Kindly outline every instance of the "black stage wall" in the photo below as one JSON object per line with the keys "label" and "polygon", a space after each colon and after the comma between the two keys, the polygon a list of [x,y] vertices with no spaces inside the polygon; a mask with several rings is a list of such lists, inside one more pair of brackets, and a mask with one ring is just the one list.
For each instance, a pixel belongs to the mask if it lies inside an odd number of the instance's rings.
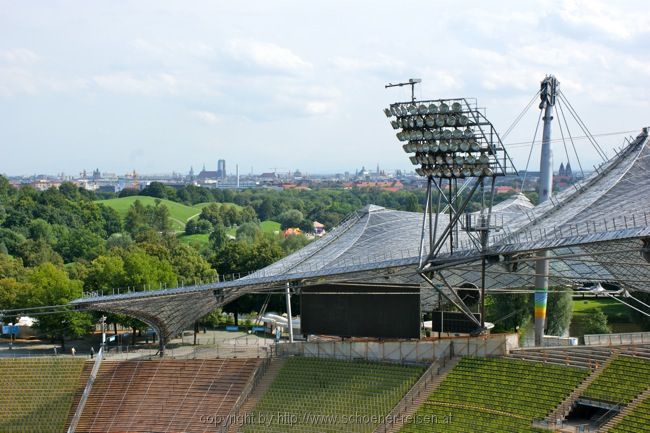
{"label": "black stage wall", "polygon": [[347,337],[408,338],[420,338],[420,289],[418,285],[371,284],[346,284],[342,283],[304,287],[301,291],[301,334],[329,335]]}
{"label": "black stage wall", "polygon": [[[477,330],[478,326],[466,316],[462,313],[458,312],[450,312],[432,311],[432,331],[437,332],[462,333],[471,333]],[[481,320],[481,314],[474,314],[477,320]]]}

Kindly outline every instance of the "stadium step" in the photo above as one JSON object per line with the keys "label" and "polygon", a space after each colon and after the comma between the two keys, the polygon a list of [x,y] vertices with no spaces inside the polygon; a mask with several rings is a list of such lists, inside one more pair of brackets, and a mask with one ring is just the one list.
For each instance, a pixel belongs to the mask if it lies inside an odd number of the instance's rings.
{"label": "stadium step", "polygon": [[[455,358],[435,361],[422,375],[421,377],[393,409],[387,417],[387,420],[376,428],[373,433],[396,433],[401,429],[404,424],[404,420],[412,416],[446,377],[449,372],[457,365],[461,358]],[[428,381],[423,380],[425,377],[434,375],[433,379]],[[390,424],[388,420],[391,420]]]}
{"label": "stadium step", "polygon": [[640,394],[629,404],[615,416],[602,426],[598,431],[601,432],[607,432],[614,427],[627,415],[631,412],[641,403],[646,399],[650,397],[650,387]]}
{"label": "stadium step", "polygon": [[70,425],[70,423],[80,401],[92,369],[94,362],[92,361],[85,361],[83,369],[79,381],[77,389],[73,398],[73,402],[70,409],[65,426],[65,431],[67,431]]}
{"label": "stadium step", "polygon": [[590,369],[592,370],[597,368],[615,353],[634,356],[636,357],[650,360],[650,345],[644,344],[639,345],[601,346],[547,347],[549,348],[528,348],[512,350],[508,358],[537,362]]}
{"label": "stadium step", "polygon": [[268,367],[262,378],[241,407],[237,418],[234,423],[229,426],[228,433],[238,433],[244,424],[244,420],[248,417],[259,400],[264,394],[275,379],[286,362],[286,359],[278,358],[272,358]]}
{"label": "stadium step", "polygon": [[612,361],[616,357],[610,356],[611,357],[601,364],[577,387],[549,414],[546,418],[550,425],[556,425],[557,420],[561,420],[564,421],[574,406],[577,400],[589,386],[593,381],[597,379]]}
{"label": "stadium step", "polygon": [[136,361],[106,361],[102,364],[79,422],[77,431],[89,433],[143,431],[196,431],[217,430],[229,414],[249,379],[259,364],[259,359],[237,359],[158,360]]}

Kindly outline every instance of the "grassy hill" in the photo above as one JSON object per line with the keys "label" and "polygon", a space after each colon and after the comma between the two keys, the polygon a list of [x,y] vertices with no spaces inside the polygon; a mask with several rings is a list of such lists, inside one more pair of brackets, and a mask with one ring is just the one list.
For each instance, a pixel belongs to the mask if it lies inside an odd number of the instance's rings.
{"label": "grassy hill", "polygon": [[[200,203],[193,206],[189,206],[179,203],[164,199],[161,199],[161,203],[166,205],[170,211],[170,217],[175,231],[183,231],[185,227],[186,222],[198,216],[203,208],[212,203]],[[126,197],[96,201],[115,209],[123,219],[126,215],[128,210],[137,199],[144,205],[154,205],[157,198],[146,196],[130,196]],[[240,206],[233,203],[228,204],[239,208]],[[215,204],[220,205],[223,203],[216,203]]]}
{"label": "grassy hill", "polygon": [[[202,203],[195,206],[189,206],[161,198],[161,202],[168,207],[174,230],[179,231],[183,231],[185,227],[186,222],[193,218],[198,217],[202,209],[208,203]],[[154,205],[157,198],[146,196],[130,196],[126,197],[97,201],[112,208],[119,213],[123,219],[126,215],[128,210],[137,199],[144,205]]]}
{"label": "grassy hill", "polygon": [[[184,231],[186,223],[191,219],[198,217],[202,209],[212,203],[200,203],[193,206],[189,206],[179,203],[164,199],[161,199],[161,203],[167,206],[170,212],[170,216],[174,230],[178,232]],[[138,199],[144,205],[154,205],[157,199],[149,196],[130,196],[126,197],[104,200],[99,200],[98,202],[115,209],[123,219],[133,203]],[[208,240],[208,234],[183,235],[179,233],[179,239],[190,244],[207,244]],[[270,220],[260,222],[262,232],[273,233],[280,231],[280,223]],[[227,229],[228,234],[235,235],[237,229],[234,227]],[[239,204],[229,203],[227,204],[240,208]],[[215,203],[220,206],[223,203]]]}
{"label": "grassy hill", "polygon": [[[198,245],[200,246],[207,245],[209,241],[209,234],[204,234],[184,235],[184,234],[177,237],[184,242],[193,245]],[[262,232],[274,234],[280,230],[280,223],[271,220],[267,220],[260,223],[260,225]],[[234,236],[236,235],[237,227],[232,227],[227,229],[227,234]]]}

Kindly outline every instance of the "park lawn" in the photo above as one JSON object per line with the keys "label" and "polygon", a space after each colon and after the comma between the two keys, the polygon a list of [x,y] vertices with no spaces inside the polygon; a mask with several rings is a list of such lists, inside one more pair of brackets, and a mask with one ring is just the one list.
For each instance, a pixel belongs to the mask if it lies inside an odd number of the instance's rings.
{"label": "park lawn", "polygon": [[610,323],[627,323],[630,321],[629,310],[626,306],[611,298],[581,298],[578,296],[574,296],[573,311],[574,316],[586,317],[600,308],[607,317]]}
{"label": "park lawn", "polygon": [[[186,222],[199,216],[202,209],[212,203],[200,203],[193,206],[189,206],[179,203],[164,199],[160,199],[162,203],[170,210],[170,217],[174,231],[179,232],[184,231]],[[119,198],[96,201],[115,209],[123,219],[126,215],[128,210],[137,199],[144,205],[154,205],[157,198],[146,196],[130,196]],[[232,203],[227,204],[240,208],[240,206]],[[222,205],[222,203],[215,203],[218,205]]]}
{"label": "park lawn", "polygon": [[[185,227],[186,222],[193,218],[198,217],[201,211],[201,207],[189,206],[164,199],[160,199],[161,203],[165,205],[169,209],[172,225],[175,231],[183,231]],[[97,202],[115,209],[123,219],[126,215],[128,210],[137,199],[144,205],[155,205],[157,198],[146,196],[129,196],[125,197],[105,200],[100,200]]]}
{"label": "park lawn", "polygon": [[579,294],[573,297],[573,318],[570,329],[571,336],[583,336],[582,325],[582,321],[597,309],[601,309],[608,319],[608,323],[614,333],[637,332],[642,330],[640,326],[632,321],[628,307],[611,298],[599,298],[589,297],[581,298]]}
{"label": "park lawn", "polygon": [[188,235],[182,234],[177,237],[180,241],[187,244],[201,247],[205,245],[208,245],[209,241],[209,234],[196,234]]}
{"label": "park lawn", "polygon": [[280,231],[281,224],[275,221],[271,220],[266,220],[262,222],[261,221],[260,225],[262,232],[274,234]]}
{"label": "park lawn", "polygon": [[[209,243],[209,234],[194,234],[192,235],[178,234],[178,238],[183,242],[192,245],[197,245],[201,247]],[[260,225],[262,232],[274,234],[280,230],[280,223],[271,220],[267,220],[260,223]],[[230,227],[226,229],[226,233],[232,236],[236,236],[237,227]]]}

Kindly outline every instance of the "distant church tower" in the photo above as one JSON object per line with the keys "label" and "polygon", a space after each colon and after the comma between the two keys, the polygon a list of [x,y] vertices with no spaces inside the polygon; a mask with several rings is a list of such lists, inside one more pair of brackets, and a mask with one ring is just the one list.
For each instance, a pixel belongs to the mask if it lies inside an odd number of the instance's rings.
{"label": "distant church tower", "polygon": [[563,163],[561,163],[559,170],[558,176],[562,177],[565,176],[566,171]]}
{"label": "distant church tower", "polygon": [[571,162],[567,162],[567,164],[565,170],[565,176],[572,178],[573,176],[572,169],[570,163]]}

